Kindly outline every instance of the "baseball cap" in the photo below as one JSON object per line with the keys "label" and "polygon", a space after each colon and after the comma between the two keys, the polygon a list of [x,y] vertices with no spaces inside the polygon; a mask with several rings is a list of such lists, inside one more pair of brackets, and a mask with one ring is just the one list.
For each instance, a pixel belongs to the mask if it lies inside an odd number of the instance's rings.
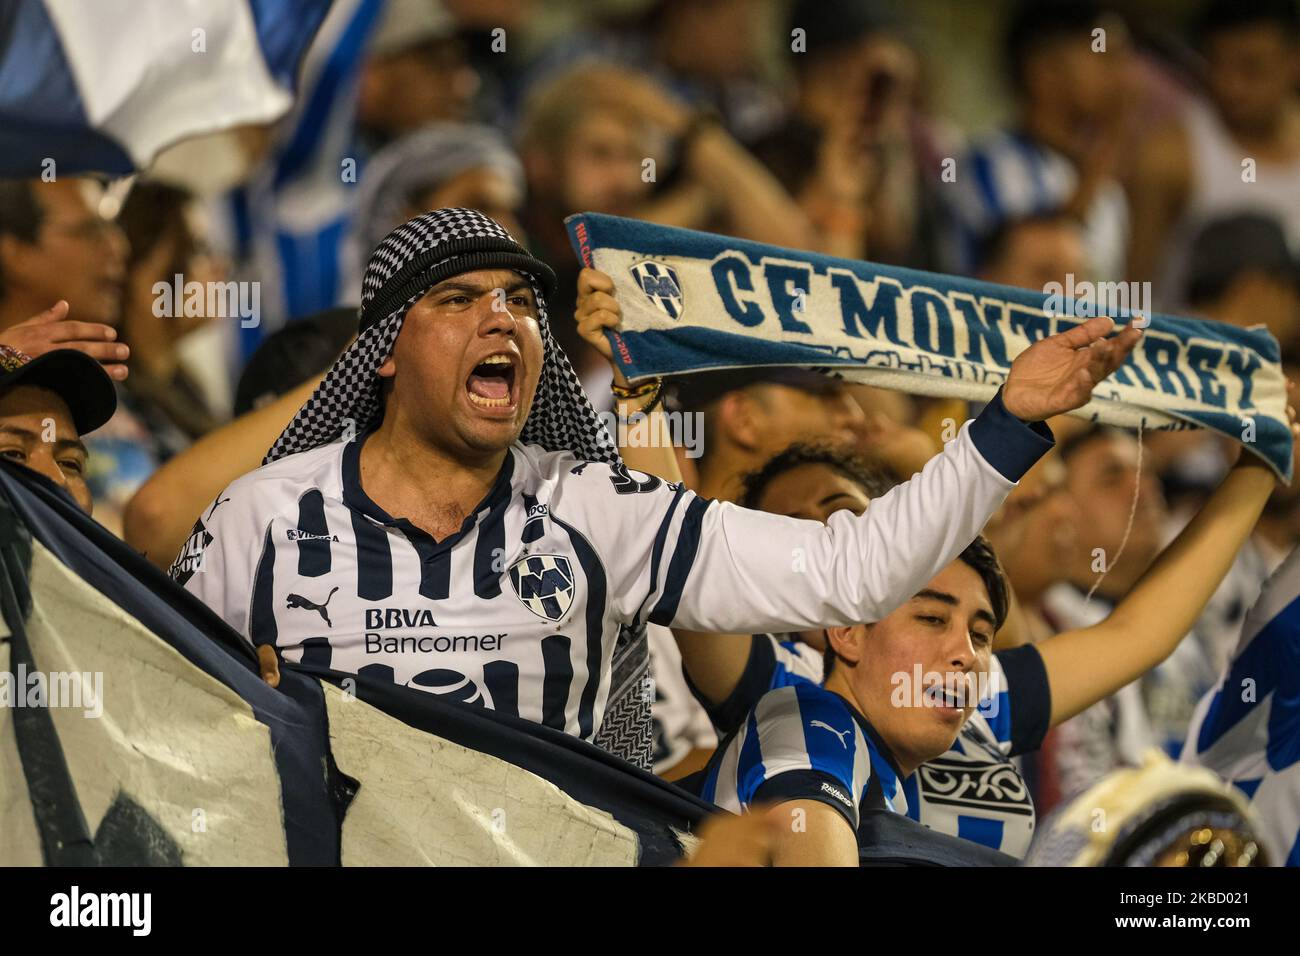
{"label": "baseball cap", "polygon": [[671,388],[681,409],[685,411],[698,411],[727,393],[758,384],[779,384],[817,395],[831,395],[843,387],[842,381],[824,373],[800,367],[758,367],[743,369],[731,369],[671,377],[666,382]]}
{"label": "baseball cap", "polygon": [[1261,272],[1285,277],[1300,287],[1300,261],[1291,250],[1281,224],[1273,216],[1257,213],[1244,213],[1213,220],[1195,237],[1191,250],[1188,273],[1190,277],[1187,297],[1193,304],[1213,299],[1223,292],[1235,278],[1246,272]]}
{"label": "baseball cap", "polygon": [[9,353],[0,353],[0,395],[19,385],[41,387],[54,392],[67,404],[79,434],[84,435],[102,426],[113,416],[117,406],[116,388],[111,378],[97,361],[83,353],[72,349],[61,349],[48,352],[36,358],[24,360]]}

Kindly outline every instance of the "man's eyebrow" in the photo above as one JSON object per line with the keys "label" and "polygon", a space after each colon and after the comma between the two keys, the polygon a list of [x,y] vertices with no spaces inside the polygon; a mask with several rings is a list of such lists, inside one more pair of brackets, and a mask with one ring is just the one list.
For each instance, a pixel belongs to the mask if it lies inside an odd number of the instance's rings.
{"label": "man's eyebrow", "polygon": [[824,506],[835,500],[842,498],[850,498],[851,496],[845,492],[836,492],[828,495],[818,502],[818,506]]}
{"label": "man's eyebrow", "polygon": [[[7,434],[27,440],[37,440],[42,437],[38,432],[7,423],[0,423],[0,435]],[[89,451],[83,442],[78,438],[63,438],[54,440],[53,444],[56,449],[61,450],[70,448],[79,452],[85,457],[89,457]]]}
{"label": "man's eyebrow", "polygon": [[531,285],[524,277],[519,277],[503,287],[469,282],[456,278],[445,280],[432,288],[430,292],[460,291],[468,293],[481,294],[500,288],[507,294],[522,290],[531,290]]}
{"label": "man's eyebrow", "polygon": [[913,600],[920,599],[925,599],[934,600],[954,607],[959,604],[959,600],[953,595],[946,592],[942,592],[927,588],[920,591],[914,595]]}
{"label": "man's eyebrow", "polygon": [[70,449],[80,452],[83,457],[89,457],[89,451],[82,441],[78,438],[64,438],[56,441],[55,446],[57,450]]}
{"label": "man's eyebrow", "polygon": [[439,283],[430,290],[430,292],[458,291],[479,294],[489,290],[488,287],[474,283],[452,278]]}
{"label": "man's eyebrow", "polygon": [[[960,603],[957,597],[947,592],[942,592],[927,588],[914,594],[913,600],[922,599],[934,600],[947,605],[955,607]],[[972,619],[980,619],[996,627],[996,621],[991,612],[981,607],[972,613]]]}

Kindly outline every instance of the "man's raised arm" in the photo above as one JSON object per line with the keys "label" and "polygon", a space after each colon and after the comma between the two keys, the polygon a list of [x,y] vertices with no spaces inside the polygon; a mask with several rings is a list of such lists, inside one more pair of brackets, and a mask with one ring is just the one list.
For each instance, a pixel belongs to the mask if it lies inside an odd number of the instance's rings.
{"label": "man's raised arm", "polygon": [[877,500],[859,517],[841,511],[825,525],[755,512],[726,503],[706,502],[686,492],[671,510],[656,537],[659,560],[652,562],[650,592],[638,615],[646,620],[702,631],[784,631],[879,620],[898,607],[952,560],[973,540],[1019,479],[1054,443],[1043,419],[1086,405],[1093,387],[1120,364],[1141,336],[1132,327],[1107,340],[1112,320],[1102,317],[1037,342],[1015,359],[1005,385],[991,403],[915,477]]}

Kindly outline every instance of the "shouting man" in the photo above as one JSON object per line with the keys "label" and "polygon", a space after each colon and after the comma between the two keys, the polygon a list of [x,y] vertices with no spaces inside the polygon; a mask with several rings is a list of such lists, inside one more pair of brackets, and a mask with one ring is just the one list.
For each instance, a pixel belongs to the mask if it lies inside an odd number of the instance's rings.
{"label": "shouting man", "polygon": [[863,515],[837,514],[824,526],[703,499],[677,484],[626,469],[551,333],[545,303],[554,275],[489,218],[465,209],[443,209],[414,218],[391,233],[373,252],[363,282],[360,334],[269,452],[266,465],[232,483],[203,514],[171,573],[253,643],[272,682],[280,661],[375,677],[523,717],[591,741],[646,767],[651,745],[643,627],[646,621],[710,632],[783,632],[883,618],[956,557],[973,539],[1022,474],[1053,444],[1043,419],[1086,404],[1094,385],[1121,362],[1141,333],[1131,329],[1108,341],[1110,319],[1097,319],[1037,343],[1016,359],[1002,392],[918,476],[878,499]]}

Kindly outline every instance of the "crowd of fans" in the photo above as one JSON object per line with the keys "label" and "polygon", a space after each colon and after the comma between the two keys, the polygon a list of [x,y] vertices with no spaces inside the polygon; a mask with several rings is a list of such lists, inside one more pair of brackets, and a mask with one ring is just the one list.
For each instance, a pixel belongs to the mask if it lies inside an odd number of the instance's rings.
{"label": "crowd of fans", "polygon": [[[371,251],[393,227],[427,210],[459,206],[488,214],[556,272],[549,322],[596,407],[610,408],[613,371],[590,316],[613,290],[599,273],[581,273],[562,223],[573,212],[608,213],[840,256],[963,275],[1039,291],[1066,278],[1149,283],[1155,309],[1242,326],[1264,325],[1277,338],[1290,379],[1300,356],[1300,14],[1291,0],[1206,0],[1181,24],[1143,22],[1120,4],[1049,0],[990,6],[1005,40],[997,55],[1011,106],[1005,126],[976,132],[934,108],[933,83],[946,67],[928,55],[927,30],[885,0],[648,0],[609,16],[537,3],[388,0],[356,72],[329,78],[343,90],[343,122],[304,148],[297,128],[250,135],[252,162],[235,192],[211,197],[144,175],[126,191],[91,178],[0,182],[0,344],[29,356],[75,347],[104,363],[117,383],[118,411],[73,454],[38,469],[94,503],[94,516],[166,569],[199,515],[233,479],[253,468],[355,334],[361,275]],[[1064,417],[1050,422],[1058,443],[1023,479],[986,531],[986,552],[963,555],[967,568],[1006,582],[993,651],[1041,646],[1049,677],[1075,663],[1061,637],[1089,633],[1132,600],[1125,619],[1145,629],[1180,617],[1138,603],[1138,584],[1230,472],[1237,448],[1201,431],[1134,435]],[[855,510],[917,472],[977,408],[846,383],[801,370],[711,374],[668,385],[667,402],[703,417],[702,456],[628,454],[629,465],[685,484],[702,496],[823,522],[840,507]],[[1195,704],[1220,676],[1259,586],[1300,539],[1300,501],[1294,488],[1277,487],[1191,627],[1151,640],[1122,689],[1076,687],[1071,707],[1056,701],[1031,742],[994,736],[1023,779],[1038,816],[1156,746],[1177,757]],[[742,698],[756,660],[829,684],[858,645],[839,627],[772,640],[651,628],[656,772],[672,780],[696,776],[754,701]],[[156,283],[259,282],[261,326],[250,332],[229,316],[158,314]],[[278,186],[294,162],[342,175],[342,207],[315,218]],[[2,455],[39,466],[17,445]]]}

